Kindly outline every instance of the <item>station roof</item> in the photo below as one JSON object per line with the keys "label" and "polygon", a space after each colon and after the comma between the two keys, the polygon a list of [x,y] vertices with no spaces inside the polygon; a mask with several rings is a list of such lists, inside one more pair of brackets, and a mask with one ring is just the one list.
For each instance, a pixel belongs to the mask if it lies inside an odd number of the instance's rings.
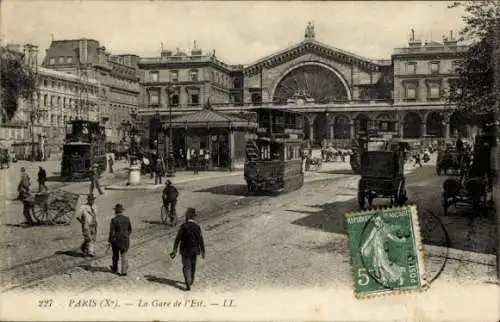
{"label": "station roof", "polygon": [[257,127],[257,122],[252,121],[229,114],[216,111],[210,108],[203,108],[205,109],[189,114],[183,115],[172,120],[172,128],[183,128],[187,127],[192,128],[219,127],[219,128],[232,127],[255,128]]}

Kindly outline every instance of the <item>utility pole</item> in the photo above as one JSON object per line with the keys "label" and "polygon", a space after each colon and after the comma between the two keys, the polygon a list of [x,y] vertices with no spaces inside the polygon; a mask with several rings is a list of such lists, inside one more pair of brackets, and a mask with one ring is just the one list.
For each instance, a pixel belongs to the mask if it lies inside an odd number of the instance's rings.
{"label": "utility pole", "polygon": [[30,96],[29,103],[29,129],[31,140],[31,160],[34,161],[36,160],[35,137],[35,124],[39,119],[40,115],[39,102],[40,91],[39,90],[38,67],[38,46],[30,44],[26,44],[24,47],[25,59],[30,71],[33,75],[35,79],[36,93]]}

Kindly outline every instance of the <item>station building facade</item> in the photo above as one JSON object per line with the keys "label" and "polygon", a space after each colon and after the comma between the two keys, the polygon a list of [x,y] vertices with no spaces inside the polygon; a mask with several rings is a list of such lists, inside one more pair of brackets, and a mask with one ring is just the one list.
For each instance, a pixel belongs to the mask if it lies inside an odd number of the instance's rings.
{"label": "station building facade", "polygon": [[107,139],[112,142],[118,142],[122,137],[124,124],[132,121],[133,117],[137,112],[140,91],[138,66],[139,56],[135,55],[113,55],[97,41],[92,39],[82,38],[83,39],[53,40],[46,51],[42,66],[46,68],[72,74],[83,79],[95,79],[100,83],[99,100],[99,120],[106,128]]}
{"label": "station building facade", "polygon": [[[37,72],[37,89],[31,101],[20,98],[18,108],[13,118],[9,120],[3,114],[0,126],[0,141],[5,142],[6,146],[14,145],[18,154],[23,155],[34,138],[37,143],[43,140],[52,151],[56,152],[62,146],[65,133],[65,123],[70,120],[76,119],[98,121],[100,100],[99,95],[101,88],[100,82],[93,78],[83,78],[69,73],[32,65],[21,45],[10,45],[4,48],[14,54],[17,53],[22,56],[29,67]],[[34,123],[31,127],[32,114],[36,115],[33,119]],[[30,131],[33,131],[33,138]]]}
{"label": "station building facade", "polygon": [[251,106],[259,105],[298,111],[305,115],[304,122],[305,136],[317,145],[324,141],[347,141],[354,137],[359,130],[375,126],[381,132],[409,139],[444,138],[456,135],[457,131],[466,135],[466,129],[460,127],[454,113],[453,106],[447,103],[445,98],[456,76],[457,65],[469,48],[459,44],[452,34],[441,43],[419,41],[412,36],[407,47],[394,49],[393,55],[388,60],[375,60],[357,55],[316,41],[314,27],[311,23],[305,30],[304,39],[293,46],[272,54],[246,66],[225,64],[215,57],[215,53],[205,54],[196,48],[191,54],[166,52],[159,57],[140,59],[139,66],[142,72],[140,103],[138,114],[139,123],[145,131],[144,136],[152,135],[149,125],[153,117],[161,119],[167,128],[170,114],[176,116],[197,111],[207,101],[219,112],[242,113]]}

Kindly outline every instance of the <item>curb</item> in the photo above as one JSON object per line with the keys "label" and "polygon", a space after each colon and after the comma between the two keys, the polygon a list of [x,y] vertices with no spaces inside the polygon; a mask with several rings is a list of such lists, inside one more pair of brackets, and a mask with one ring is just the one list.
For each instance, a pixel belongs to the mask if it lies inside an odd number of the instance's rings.
{"label": "curb", "polygon": [[[144,184],[129,186],[126,185],[127,181],[125,181],[120,185],[112,185],[105,187],[105,190],[132,190],[153,190],[161,188],[165,186],[164,184],[155,185],[153,184]],[[199,181],[217,178],[223,177],[221,176],[227,177],[239,175],[242,175],[242,172],[231,172],[233,173],[222,175],[215,175],[204,177],[198,177],[185,179],[176,181],[175,179],[171,180],[173,184],[180,184],[195,181]]]}
{"label": "curb", "polygon": [[427,253],[426,256],[444,257],[447,253],[446,258],[448,259],[466,262],[489,266],[496,266],[496,256],[492,254],[487,254],[449,248],[424,244],[424,251]]}

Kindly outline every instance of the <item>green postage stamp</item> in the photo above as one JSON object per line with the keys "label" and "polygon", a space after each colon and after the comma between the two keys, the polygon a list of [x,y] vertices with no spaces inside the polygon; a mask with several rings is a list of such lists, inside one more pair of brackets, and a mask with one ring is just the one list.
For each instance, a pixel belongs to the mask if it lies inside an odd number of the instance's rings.
{"label": "green postage stamp", "polygon": [[367,211],[345,214],[347,226],[349,247],[351,254],[351,264],[353,272],[355,296],[359,298],[396,293],[402,293],[422,290],[428,287],[424,272],[423,254],[419,226],[417,209],[415,205],[382,209],[375,209]]}

